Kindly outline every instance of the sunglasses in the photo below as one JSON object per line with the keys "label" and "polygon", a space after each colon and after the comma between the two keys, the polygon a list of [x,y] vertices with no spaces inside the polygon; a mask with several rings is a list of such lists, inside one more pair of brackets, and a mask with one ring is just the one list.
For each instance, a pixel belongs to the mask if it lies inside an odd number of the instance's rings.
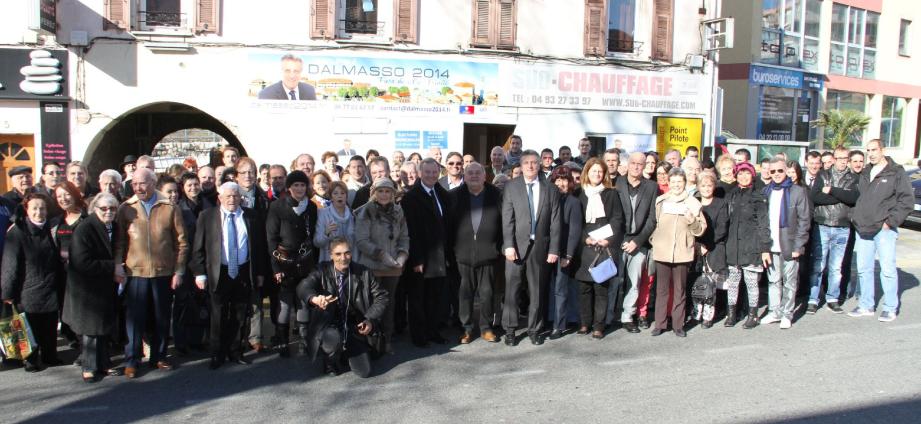
{"label": "sunglasses", "polygon": [[100,211],[107,212],[116,211],[118,207],[114,206],[105,207],[103,206],[98,206],[97,209],[102,210]]}
{"label": "sunglasses", "polygon": [[455,166],[462,165],[462,162],[448,162],[447,165],[450,166]]}
{"label": "sunglasses", "polygon": [[769,174],[781,174],[787,172],[784,170],[776,169],[778,170],[769,170]]}

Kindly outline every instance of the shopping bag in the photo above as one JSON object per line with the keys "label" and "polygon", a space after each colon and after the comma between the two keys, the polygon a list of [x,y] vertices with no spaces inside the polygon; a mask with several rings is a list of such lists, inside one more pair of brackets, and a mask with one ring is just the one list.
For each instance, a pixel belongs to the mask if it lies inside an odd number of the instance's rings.
{"label": "shopping bag", "polygon": [[598,284],[601,284],[609,280],[617,275],[617,268],[610,250],[605,249],[608,255],[608,258],[600,262],[599,261],[602,251],[598,252],[589,269],[591,275],[594,282]]}
{"label": "shopping bag", "polygon": [[19,313],[14,305],[12,316],[0,319],[0,343],[2,343],[4,354],[8,359],[21,360],[28,358],[37,347],[25,313]]}

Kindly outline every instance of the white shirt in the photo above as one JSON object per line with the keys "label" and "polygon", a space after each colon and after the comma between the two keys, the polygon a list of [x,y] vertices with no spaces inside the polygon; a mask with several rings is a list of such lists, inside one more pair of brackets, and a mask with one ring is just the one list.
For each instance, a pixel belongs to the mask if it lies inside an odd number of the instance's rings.
{"label": "white shirt", "polygon": [[452,181],[451,176],[447,177],[447,181],[449,189],[450,190],[455,188],[458,187],[464,183],[464,181],[463,176],[460,176],[460,177],[456,183],[452,182]]}
{"label": "white shirt", "polygon": [[292,90],[293,92],[293,100],[300,100],[299,97],[299,87],[295,87],[294,89],[290,89],[288,88],[283,84],[282,83],[282,87],[285,91],[285,95],[287,99],[292,100],[291,95]]}
{"label": "white shirt", "polygon": [[[236,243],[238,247],[237,253],[238,264],[241,265],[248,262],[248,236],[242,210],[239,209],[233,213],[233,218],[236,225],[237,237]],[[230,212],[221,207],[220,209],[221,221],[221,237],[222,241],[221,258],[221,265],[228,265],[227,250],[228,252],[229,241],[224,235],[227,231],[226,227],[227,217]],[[205,275],[196,275],[196,281],[205,281],[208,277]]]}
{"label": "white shirt", "polygon": [[772,241],[771,252],[777,253],[781,252],[780,239],[780,214],[783,213],[782,209],[784,190],[771,190],[769,202],[769,215],[770,233]]}
{"label": "white shirt", "polygon": [[884,169],[887,164],[882,162],[880,163],[872,166],[870,173],[870,181],[873,181],[880,172]]}
{"label": "white shirt", "polygon": [[528,184],[533,183],[533,215],[532,219],[536,220],[538,215],[539,208],[540,202],[540,189],[539,178],[535,177],[532,181],[528,181],[523,175],[522,177],[525,187],[524,187],[526,197],[528,194]]}
{"label": "white shirt", "polygon": [[436,202],[440,215],[444,215],[442,206],[441,201],[442,200],[438,198],[437,192],[435,192],[434,187],[429,187],[424,184],[421,184],[427,195],[430,196],[434,195]]}

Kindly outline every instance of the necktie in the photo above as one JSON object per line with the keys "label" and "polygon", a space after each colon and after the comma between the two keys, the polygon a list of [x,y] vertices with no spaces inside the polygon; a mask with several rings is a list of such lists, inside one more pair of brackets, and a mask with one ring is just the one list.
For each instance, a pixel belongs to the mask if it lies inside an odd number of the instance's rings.
{"label": "necktie", "polygon": [[227,258],[228,262],[227,266],[228,270],[228,276],[233,279],[237,278],[239,270],[237,236],[237,231],[234,218],[234,214],[227,214],[228,221],[227,226]]}
{"label": "necktie", "polygon": [[339,298],[341,299],[343,295],[344,279],[344,274],[340,273],[337,273],[337,289]]}
{"label": "necktie", "polygon": [[528,192],[529,210],[531,219],[531,223],[530,232],[531,238],[534,238],[536,231],[536,212],[534,203],[533,182],[527,184],[528,188]]}
{"label": "necktie", "polygon": [[112,226],[111,224],[107,224],[106,227],[107,236],[108,236],[110,242],[112,239],[112,235],[113,231]]}
{"label": "necktie", "polygon": [[429,191],[430,197],[431,197],[433,206],[438,216],[440,217],[442,216],[442,212],[440,208],[439,207],[436,195],[434,189],[433,189]]}
{"label": "necktie", "polygon": [[296,95],[294,90],[290,90],[288,94],[289,94],[290,100],[297,100]]}

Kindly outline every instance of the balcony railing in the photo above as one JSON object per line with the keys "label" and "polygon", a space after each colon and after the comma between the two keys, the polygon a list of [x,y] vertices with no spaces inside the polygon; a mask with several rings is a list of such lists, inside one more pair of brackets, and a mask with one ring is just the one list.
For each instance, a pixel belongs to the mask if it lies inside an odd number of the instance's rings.
{"label": "balcony railing", "polygon": [[375,35],[380,33],[384,26],[384,22],[373,20],[343,19],[340,22],[339,28],[341,33],[350,34],[360,34]]}
{"label": "balcony railing", "polygon": [[629,39],[619,39],[609,38],[607,48],[608,52],[613,53],[635,53],[639,51],[643,46],[643,42]]}
{"label": "balcony railing", "polygon": [[186,13],[167,11],[159,11],[147,10],[139,13],[139,22],[143,28],[160,27],[186,27]]}

